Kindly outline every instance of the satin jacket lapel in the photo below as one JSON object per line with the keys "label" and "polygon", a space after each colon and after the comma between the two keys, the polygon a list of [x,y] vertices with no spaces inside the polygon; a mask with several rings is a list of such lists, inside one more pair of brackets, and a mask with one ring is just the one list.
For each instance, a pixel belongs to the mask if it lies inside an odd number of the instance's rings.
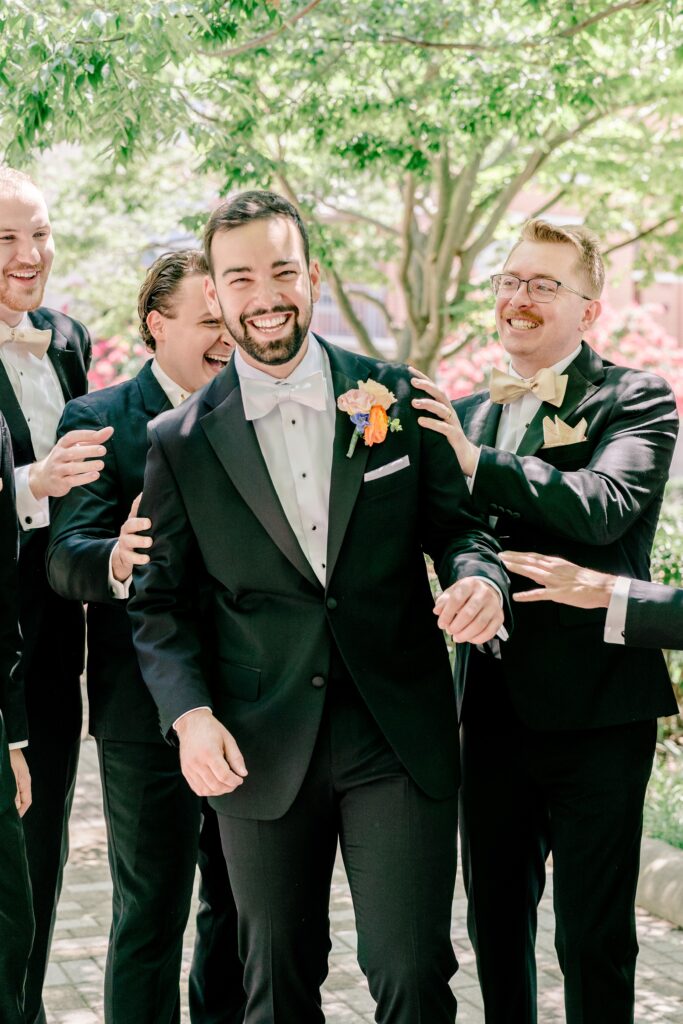
{"label": "satin jacket lapel", "polygon": [[65,401],[71,400],[74,396],[74,391],[72,383],[75,372],[78,366],[78,357],[76,352],[68,348],[67,338],[49,321],[42,316],[39,311],[29,312],[29,318],[37,329],[50,329],[52,333],[52,339],[47,354],[51,361],[57,374]]}
{"label": "satin jacket lapel", "polygon": [[237,374],[231,362],[224,374],[209,386],[204,395],[204,403],[210,409],[199,419],[208,440],[229,477],[247,505],[291,564],[317,589],[321,586],[290,525],[280,503],[261,452],[253,425],[245,417]]}
{"label": "satin jacket lapel", "polygon": [[[347,414],[337,409],[336,414],[328,522],[327,565],[327,581],[331,579],[351,515],[361,487],[370,449],[360,439],[351,458],[347,458],[347,453],[354,429]],[[338,397],[347,390],[357,387],[358,380],[367,378],[367,366],[359,362],[353,355],[328,345],[323,339],[318,338],[329,358],[332,375],[335,405]]]}
{"label": "satin jacket lapel", "polygon": [[11,433],[15,464],[22,465],[35,461],[35,457],[29,428],[13,389],[4,365],[0,360],[0,407]]}
{"label": "satin jacket lapel", "polygon": [[547,416],[553,419],[556,415],[565,422],[580,410],[581,405],[594,394],[605,375],[601,358],[584,341],[582,350],[565,371],[569,377],[563,402],[559,409],[544,402],[531,422],[518,447],[516,454],[522,456],[534,454],[543,447],[544,440],[543,427],[543,420]]}
{"label": "satin jacket lapel", "polygon": [[151,360],[149,360],[138,373],[136,381],[139,388],[143,407],[150,417],[154,418],[162,412],[171,409],[171,404],[166,394],[151,370]]}
{"label": "satin jacket lapel", "polygon": [[502,410],[502,405],[491,402],[486,392],[479,403],[472,403],[467,409],[462,424],[464,432],[469,440],[479,446],[484,445],[495,447],[497,434]]}

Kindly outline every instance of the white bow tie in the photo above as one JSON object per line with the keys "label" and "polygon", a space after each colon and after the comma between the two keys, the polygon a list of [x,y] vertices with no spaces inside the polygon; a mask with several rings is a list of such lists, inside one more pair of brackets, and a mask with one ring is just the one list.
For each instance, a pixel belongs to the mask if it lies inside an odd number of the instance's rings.
{"label": "white bow tie", "polygon": [[42,359],[48,350],[52,337],[52,330],[42,330],[29,326],[11,327],[4,322],[0,320],[0,346],[10,342],[19,343],[38,358]]}
{"label": "white bow tie", "polygon": [[323,373],[319,370],[299,381],[291,383],[287,380],[277,381],[267,381],[241,377],[240,384],[246,420],[258,419],[268,414],[282,401],[294,401],[318,411],[323,411],[327,405],[327,385]]}

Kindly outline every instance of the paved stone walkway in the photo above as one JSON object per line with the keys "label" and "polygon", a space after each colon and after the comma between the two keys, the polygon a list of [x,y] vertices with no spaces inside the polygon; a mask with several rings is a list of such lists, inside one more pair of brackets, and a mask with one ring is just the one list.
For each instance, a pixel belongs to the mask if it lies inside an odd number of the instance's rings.
{"label": "paved stone walkway", "polygon": [[[72,822],[72,853],[66,874],[45,994],[48,1024],[99,1024],[103,1021],[102,1006],[103,975],[110,913],[110,888],[95,745],[90,739],[84,741]],[[639,938],[641,945],[638,974],[636,1024],[683,1024],[683,932],[639,911]],[[341,865],[335,870],[331,912],[333,943],[329,977],[325,987],[324,1003],[328,1024],[367,1024],[374,1020],[373,1004],[355,960],[355,931],[350,897]],[[561,977],[553,949],[551,883],[540,908],[538,950],[540,994],[539,1024],[564,1024]],[[458,1024],[483,1024],[483,1014],[472,953],[465,931],[465,901],[461,886],[455,894],[453,938],[460,966],[453,985],[459,1001]],[[184,960],[184,974],[188,971],[193,931],[189,927]],[[190,1021],[185,1012],[183,1024]]]}

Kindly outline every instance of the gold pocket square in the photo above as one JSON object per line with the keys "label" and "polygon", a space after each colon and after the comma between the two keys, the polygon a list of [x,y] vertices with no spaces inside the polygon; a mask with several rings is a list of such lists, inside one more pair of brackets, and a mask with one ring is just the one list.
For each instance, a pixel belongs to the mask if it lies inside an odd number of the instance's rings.
{"label": "gold pocket square", "polygon": [[552,419],[546,416],[543,421],[544,448],[550,448],[582,442],[586,440],[586,432],[587,422],[584,417],[573,427],[564,422],[557,415]]}

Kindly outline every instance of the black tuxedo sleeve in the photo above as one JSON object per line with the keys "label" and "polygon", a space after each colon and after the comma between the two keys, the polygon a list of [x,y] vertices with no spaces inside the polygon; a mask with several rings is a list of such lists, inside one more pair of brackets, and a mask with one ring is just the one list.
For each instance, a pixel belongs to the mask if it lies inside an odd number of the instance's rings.
{"label": "black tuxedo sleeve", "polygon": [[18,622],[19,609],[18,586],[18,526],[14,498],[14,482],[10,434],[4,420],[0,414],[0,471],[2,483],[0,494],[0,710],[4,718],[8,742],[19,742],[28,739],[28,730],[24,702],[23,684],[19,672],[19,659],[20,637]]}
{"label": "black tuxedo sleeve", "polygon": [[171,735],[173,722],[185,712],[201,706],[213,707],[202,665],[202,638],[203,632],[198,575],[203,563],[181,494],[155,428],[151,426],[149,430],[150,447],[147,459],[140,515],[151,518],[153,543],[149,564],[135,568],[134,591],[128,605],[139,664],[146,683],[159,709],[162,734]]}
{"label": "black tuxedo sleeve", "polygon": [[[620,538],[641,515],[655,494],[660,494],[668,474],[678,428],[675,400],[670,388],[662,379],[650,374],[633,373],[631,379],[604,396],[612,405],[605,427],[587,465],[579,470],[563,471],[537,456],[521,456],[485,446],[481,450],[472,495],[475,505],[487,515],[507,514],[566,538],[596,545],[610,544]],[[580,448],[580,444],[566,447]]]}
{"label": "black tuxedo sleeve", "polygon": [[460,579],[469,576],[481,576],[496,584],[501,590],[506,616],[506,627],[510,630],[512,622],[509,600],[509,580],[498,558],[500,547],[489,531],[486,523],[473,507],[465,480],[451,447],[442,436],[421,428],[422,470],[420,481],[420,521],[423,548],[433,560],[441,584],[444,589]]}
{"label": "black tuxedo sleeve", "polygon": [[[107,447],[103,469],[98,480],[90,484],[74,487],[64,496],[50,500],[50,539],[47,555],[48,578],[53,589],[64,598],[89,602],[116,602],[109,591],[108,580],[109,560],[122,524],[130,513],[121,500],[115,443],[112,438]],[[66,405],[58,430],[58,438],[72,430],[83,429],[98,430],[108,425],[90,405],[76,398]]]}
{"label": "black tuxedo sleeve", "polygon": [[683,649],[683,589],[658,584],[632,580],[630,586],[625,629],[625,643],[630,646],[661,648],[679,650]]}

